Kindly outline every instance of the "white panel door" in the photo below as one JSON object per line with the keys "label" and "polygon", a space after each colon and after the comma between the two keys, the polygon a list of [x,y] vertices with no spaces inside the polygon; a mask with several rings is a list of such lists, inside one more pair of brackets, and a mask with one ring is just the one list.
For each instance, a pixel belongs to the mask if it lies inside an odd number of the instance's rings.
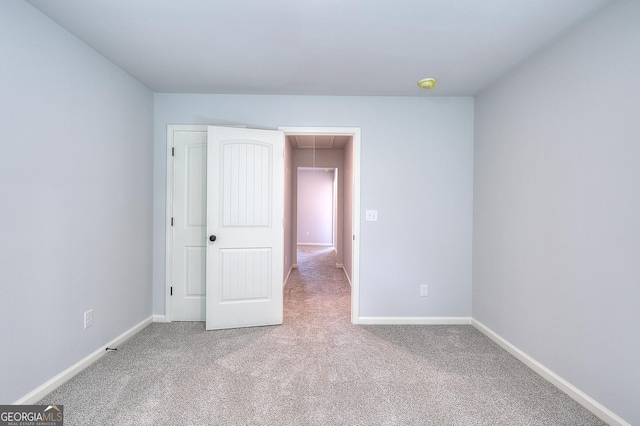
{"label": "white panel door", "polygon": [[173,194],[174,200],[172,216],[173,220],[173,266],[172,287],[173,291],[172,302],[172,321],[205,321],[205,271],[206,249],[206,189],[207,131],[175,131],[174,136],[174,171]]}
{"label": "white panel door", "polygon": [[283,315],[283,276],[284,226],[284,132],[276,131],[230,128],[209,126],[208,130],[207,179],[206,303],[206,330],[281,324]]}

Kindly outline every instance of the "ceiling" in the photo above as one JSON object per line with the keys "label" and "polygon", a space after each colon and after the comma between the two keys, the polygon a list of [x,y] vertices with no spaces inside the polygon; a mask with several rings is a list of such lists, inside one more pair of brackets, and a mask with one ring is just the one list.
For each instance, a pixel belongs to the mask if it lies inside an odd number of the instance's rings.
{"label": "ceiling", "polygon": [[[472,96],[489,85],[514,66],[608,2],[602,0],[268,0],[26,0],[156,93],[191,93],[438,96]],[[427,91],[417,87],[417,81],[428,77],[437,78],[437,88]]]}
{"label": "ceiling", "polygon": [[291,134],[287,134],[286,138],[293,148],[306,149],[344,149],[348,141],[352,139],[352,135],[313,135],[305,134],[301,135]]}

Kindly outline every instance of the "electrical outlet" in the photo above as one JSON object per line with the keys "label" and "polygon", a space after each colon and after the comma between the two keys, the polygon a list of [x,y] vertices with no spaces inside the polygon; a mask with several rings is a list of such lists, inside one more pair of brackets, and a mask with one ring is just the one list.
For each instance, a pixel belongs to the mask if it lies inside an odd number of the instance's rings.
{"label": "electrical outlet", "polygon": [[366,210],[365,215],[365,221],[377,221],[377,210]]}
{"label": "electrical outlet", "polygon": [[86,329],[92,326],[93,326],[94,317],[92,308],[91,310],[86,311],[84,314],[84,329]]}
{"label": "electrical outlet", "polygon": [[428,297],[428,285],[424,284],[425,285],[420,285],[420,296],[423,297]]}

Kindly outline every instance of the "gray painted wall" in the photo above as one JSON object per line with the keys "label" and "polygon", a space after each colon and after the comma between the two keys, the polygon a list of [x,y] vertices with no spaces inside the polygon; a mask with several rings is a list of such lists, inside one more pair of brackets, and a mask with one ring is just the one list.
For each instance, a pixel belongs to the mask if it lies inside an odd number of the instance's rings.
{"label": "gray painted wall", "polygon": [[[154,214],[154,314],[164,314],[165,262],[166,125],[171,124],[240,124],[256,128],[275,129],[279,126],[343,126],[360,127],[362,132],[361,175],[361,216],[365,209],[377,209],[379,221],[374,223],[362,220],[360,242],[360,311],[362,316],[471,316],[471,235],[472,213],[473,127],[473,98],[426,98],[216,95],[155,94]],[[419,286],[422,282],[431,285],[429,298],[419,298]]]}
{"label": "gray painted wall", "polygon": [[632,424],[640,424],[640,225],[640,28],[640,2],[618,0],[589,19],[476,98],[475,128],[473,317]]}
{"label": "gray painted wall", "polygon": [[[0,138],[3,142],[0,222],[2,283],[0,338],[5,343],[0,354],[0,404],[13,402],[151,314],[164,314],[166,124],[237,124],[274,129],[279,125],[316,126],[357,126],[362,128],[362,209],[378,209],[379,223],[361,222],[361,314],[367,316],[469,316],[471,312],[471,209],[472,169],[475,174],[473,316],[543,364],[633,424],[639,424],[640,360],[640,285],[640,166],[640,85],[640,3],[619,0],[601,11],[478,97],[476,104],[475,161],[473,165],[473,98],[391,98],[177,95],[153,94],[25,2],[0,2]],[[82,313],[93,308],[96,325],[83,331]],[[417,284],[430,283],[430,298],[417,298]]]}
{"label": "gray painted wall", "polygon": [[[151,315],[151,258],[153,94],[136,81],[24,1],[0,1],[0,134],[2,153],[0,157],[0,236],[0,279],[2,283],[0,334],[0,404],[12,403]],[[83,330],[83,313],[94,309],[94,327]]]}

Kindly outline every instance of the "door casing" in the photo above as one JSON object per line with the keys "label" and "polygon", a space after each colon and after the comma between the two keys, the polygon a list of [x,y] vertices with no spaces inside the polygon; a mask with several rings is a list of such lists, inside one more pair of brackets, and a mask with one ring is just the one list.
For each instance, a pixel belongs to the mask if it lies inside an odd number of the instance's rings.
{"label": "door casing", "polygon": [[288,135],[347,135],[352,137],[353,147],[353,159],[352,163],[353,171],[353,183],[351,204],[352,208],[352,273],[350,278],[351,282],[351,322],[355,324],[359,323],[359,265],[360,261],[359,257],[360,249],[359,245],[360,235],[360,163],[361,141],[361,129],[358,127],[306,127],[280,126],[277,128],[285,133],[285,137]]}

